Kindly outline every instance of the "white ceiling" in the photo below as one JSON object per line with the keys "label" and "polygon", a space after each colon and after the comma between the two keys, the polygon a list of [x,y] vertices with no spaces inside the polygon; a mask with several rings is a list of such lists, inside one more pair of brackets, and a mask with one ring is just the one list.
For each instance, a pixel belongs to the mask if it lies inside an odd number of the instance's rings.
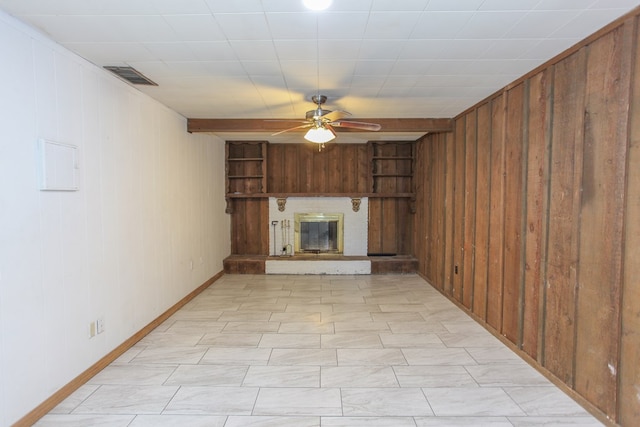
{"label": "white ceiling", "polygon": [[[37,28],[62,45],[97,65],[132,66],[160,85],[156,87],[136,87],[188,118],[241,118],[300,119],[314,107],[309,98],[319,92],[328,96],[326,109],[351,111],[353,118],[448,118],[456,115],[637,6],[640,0],[337,0],[324,12],[307,11],[300,0],[0,0],[0,8]],[[367,133],[360,137],[371,139],[389,136]],[[395,139],[412,139],[412,135],[390,135]],[[300,134],[283,134],[283,138],[300,138]]]}

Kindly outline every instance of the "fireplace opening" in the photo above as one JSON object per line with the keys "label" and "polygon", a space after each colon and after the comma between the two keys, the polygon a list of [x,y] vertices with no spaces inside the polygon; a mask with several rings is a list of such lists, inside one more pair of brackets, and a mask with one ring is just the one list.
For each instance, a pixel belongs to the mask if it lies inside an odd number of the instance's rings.
{"label": "fireplace opening", "polygon": [[295,253],[334,254],[343,254],[343,214],[307,213],[296,213],[294,216],[294,230],[295,236],[294,249]]}

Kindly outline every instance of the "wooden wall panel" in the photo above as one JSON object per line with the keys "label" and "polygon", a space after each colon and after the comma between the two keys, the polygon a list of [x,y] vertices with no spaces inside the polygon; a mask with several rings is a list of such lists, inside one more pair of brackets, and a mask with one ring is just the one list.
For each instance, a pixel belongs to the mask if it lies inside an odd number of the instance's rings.
{"label": "wooden wall panel", "polygon": [[[626,191],[625,226],[623,239],[625,251],[623,255],[623,279],[621,311],[619,380],[618,409],[619,413],[618,422],[622,425],[640,425],[640,400],[639,396],[640,372],[640,299],[640,242],[640,185],[640,79],[636,77],[632,83],[630,105],[629,140]],[[636,30],[635,40],[633,48],[635,63],[633,69],[640,70],[640,36]]]}
{"label": "wooden wall panel", "polygon": [[504,238],[503,293],[502,320],[501,333],[513,342],[519,342],[522,311],[520,302],[523,279],[522,257],[523,229],[524,222],[523,207],[524,192],[523,185],[523,156],[526,146],[526,141],[523,137],[523,124],[525,95],[524,91],[525,85],[521,83],[507,91],[507,109],[505,139],[504,200]]}
{"label": "wooden wall panel", "polygon": [[463,260],[462,277],[462,304],[469,309],[473,306],[474,288],[475,234],[476,198],[476,167],[477,145],[477,111],[475,110],[466,115],[465,122],[465,143],[464,166],[465,173],[464,196],[464,226],[463,249],[464,256]]}
{"label": "wooden wall panel", "polygon": [[413,242],[413,247],[412,251],[418,262],[418,270],[433,286],[438,287],[434,282],[429,275],[429,264],[430,246],[428,242],[431,237],[426,218],[430,211],[428,202],[432,197],[430,192],[431,186],[429,185],[427,171],[431,171],[430,156],[425,153],[429,150],[430,137],[426,137],[416,143],[416,169],[414,177],[415,179],[416,201],[416,212],[412,217],[413,222],[412,226],[415,232],[416,236]]}
{"label": "wooden wall panel", "polygon": [[531,357],[538,358],[540,327],[540,307],[542,288],[543,262],[544,256],[542,243],[546,237],[546,218],[548,187],[547,182],[549,172],[550,124],[551,113],[550,108],[551,96],[550,92],[551,84],[549,80],[552,72],[545,70],[531,77],[529,83],[527,133],[527,146],[526,215],[525,254],[523,304],[523,322],[521,348]]}
{"label": "wooden wall panel", "polygon": [[453,259],[454,263],[453,282],[453,296],[458,301],[462,302],[464,266],[464,242],[465,230],[464,226],[465,176],[465,161],[466,124],[464,118],[456,121],[456,129],[454,151],[454,169],[453,208],[452,213],[455,226],[453,232]]}
{"label": "wooden wall panel", "polygon": [[447,213],[445,220],[445,229],[444,262],[445,280],[443,286],[445,293],[449,295],[453,294],[454,271],[455,261],[453,247],[454,228],[456,224],[453,217],[454,209],[454,192],[455,170],[455,136],[451,132],[447,138],[447,144],[445,162],[445,183],[444,208]]}
{"label": "wooden wall panel", "polygon": [[579,213],[582,170],[582,140],[585,81],[586,51],[582,50],[554,66],[553,141],[551,156],[549,218],[549,235],[547,245],[547,271],[545,295],[544,353],[542,364],[564,382],[573,386],[573,357],[575,349],[575,311],[577,280]]}
{"label": "wooden wall panel", "polygon": [[476,172],[476,185],[475,190],[476,204],[475,227],[474,278],[473,312],[480,318],[486,321],[488,261],[489,235],[490,182],[491,172],[490,168],[491,156],[491,110],[489,102],[477,108],[477,149]]}
{"label": "wooden wall panel", "polygon": [[504,236],[504,176],[505,112],[506,102],[505,95],[500,95],[492,100],[491,136],[492,134],[491,151],[490,202],[489,223],[489,253],[487,297],[487,323],[496,330],[500,330],[502,322],[503,268]]}
{"label": "wooden wall panel", "polygon": [[575,389],[605,413],[613,413],[616,408],[616,397],[619,343],[619,338],[615,332],[619,327],[622,262],[622,243],[627,140],[627,111],[629,104],[629,58],[622,55],[623,50],[629,50],[631,43],[631,25],[618,28],[590,45],[587,65],[581,210],[579,253],[576,337]]}
{"label": "wooden wall panel", "polygon": [[[419,209],[414,229],[420,237],[413,247],[420,258],[420,274],[444,280],[433,284],[452,300],[461,301],[487,328],[503,335],[521,355],[530,357],[537,366],[583,398],[601,419],[625,425],[640,425],[640,266],[640,65],[639,8],[592,37],[455,118],[454,133],[428,136],[423,141],[417,158],[431,169],[420,173],[416,187]],[[472,286],[472,303],[469,308],[468,286]],[[464,288],[459,289],[461,272]],[[470,261],[469,245],[474,248]]]}
{"label": "wooden wall panel", "polygon": [[233,213],[231,216],[231,228],[232,232],[231,241],[231,254],[254,255],[269,255],[268,243],[269,239],[268,212],[268,199],[232,199]]}
{"label": "wooden wall panel", "polygon": [[432,244],[430,248],[431,261],[430,268],[439,289],[443,289],[445,281],[445,264],[443,248],[445,244],[445,226],[446,218],[445,201],[446,181],[445,177],[446,171],[446,163],[439,160],[446,158],[447,142],[447,137],[452,133],[444,134],[437,134],[433,142],[432,159],[432,168],[433,172],[432,177],[432,199],[430,207],[432,211],[432,233]]}

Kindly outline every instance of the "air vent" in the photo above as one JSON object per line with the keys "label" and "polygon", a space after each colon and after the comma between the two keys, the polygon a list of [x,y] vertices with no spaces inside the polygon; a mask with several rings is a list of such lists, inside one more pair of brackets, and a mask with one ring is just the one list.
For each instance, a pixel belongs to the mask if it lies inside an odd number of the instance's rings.
{"label": "air vent", "polygon": [[134,68],[130,67],[104,66],[104,68],[110,71],[129,83],[137,85],[145,85],[158,86],[157,84],[146,77]]}

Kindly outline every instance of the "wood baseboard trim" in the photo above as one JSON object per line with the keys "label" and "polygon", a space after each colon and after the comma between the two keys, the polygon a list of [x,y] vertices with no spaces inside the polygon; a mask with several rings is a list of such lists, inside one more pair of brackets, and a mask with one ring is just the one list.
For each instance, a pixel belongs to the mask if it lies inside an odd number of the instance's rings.
{"label": "wood baseboard trim", "polygon": [[31,426],[103,369],[123,354],[145,336],[162,323],[199,294],[224,275],[222,270],[191,292],[143,328],[114,349],[57,391],[43,402],[12,425],[12,427],[27,427]]}

